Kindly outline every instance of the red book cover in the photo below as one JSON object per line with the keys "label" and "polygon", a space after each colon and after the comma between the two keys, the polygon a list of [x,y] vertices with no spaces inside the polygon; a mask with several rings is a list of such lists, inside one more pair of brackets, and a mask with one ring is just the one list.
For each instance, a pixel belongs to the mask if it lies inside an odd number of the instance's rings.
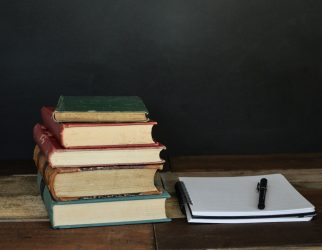
{"label": "red book cover", "polygon": [[[51,132],[63,147],[68,148],[94,148],[100,146],[114,146],[109,144],[99,145],[87,145],[73,146],[69,146],[64,136],[64,130],[70,128],[92,127],[93,128],[97,127],[126,126],[138,126],[136,125],[145,126],[153,126],[158,123],[154,121],[143,122],[123,123],[57,123],[53,118],[54,107],[44,107],[41,108],[41,115],[43,122],[44,126]],[[134,146],[149,145],[153,146],[155,143],[152,139],[152,143],[147,143],[142,144],[140,143],[126,144],[124,145]]]}
{"label": "red book cover", "polygon": [[50,132],[48,132],[44,126],[40,124],[36,124],[33,129],[33,134],[34,140],[37,144],[48,160],[49,161],[50,161],[51,155],[54,152],[58,150],[62,150],[62,148],[61,146],[53,136]]}
{"label": "red book cover", "polygon": [[[40,124],[36,124],[34,127],[33,132],[34,139],[37,144],[41,150],[48,160],[48,163],[53,167],[63,167],[66,165],[57,166],[52,162],[52,158],[54,153],[74,152],[80,154],[90,152],[102,152],[100,153],[115,151],[124,151],[124,155],[130,151],[135,152],[144,152],[145,150],[154,149],[161,150],[165,149],[165,146],[159,143],[155,143],[150,145],[131,146],[127,145],[117,146],[108,146],[92,148],[79,148],[69,149],[62,147],[53,135],[46,128],[46,127]],[[156,161],[144,162],[145,161],[139,162],[127,163],[117,162],[111,163],[89,164],[84,162],[84,164],[68,164],[69,168],[71,166],[77,167],[78,166],[101,166],[120,165],[159,164],[165,162],[161,159],[156,159]],[[66,160],[68,161],[68,156],[66,156]]]}

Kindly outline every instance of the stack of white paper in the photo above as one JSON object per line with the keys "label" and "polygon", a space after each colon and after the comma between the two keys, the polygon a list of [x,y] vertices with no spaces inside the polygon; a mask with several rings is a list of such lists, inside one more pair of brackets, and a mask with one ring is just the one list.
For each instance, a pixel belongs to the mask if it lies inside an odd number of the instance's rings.
{"label": "stack of white paper", "polygon": [[[182,190],[183,203],[187,216],[188,222],[203,223],[241,223],[274,222],[309,221],[315,214],[315,207],[301,195],[287,180],[282,174],[273,174],[271,175],[232,177],[180,177],[179,181],[184,188]],[[257,184],[261,178],[267,178],[267,187],[265,203],[265,209],[262,210],[258,209],[258,204],[259,194],[257,190]]]}

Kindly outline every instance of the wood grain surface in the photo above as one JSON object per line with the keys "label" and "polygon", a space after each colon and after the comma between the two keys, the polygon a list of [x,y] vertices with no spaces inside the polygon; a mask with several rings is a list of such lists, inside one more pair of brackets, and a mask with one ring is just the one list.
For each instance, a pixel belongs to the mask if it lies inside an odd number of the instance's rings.
{"label": "wood grain surface", "polygon": [[[173,197],[166,202],[168,216],[176,219],[169,223],[89,228],[61,230],[54,230],[50,228],[49,222],[42,222],[33,220],[46,220],[47,216],[39,197],[34,175],[7,176],[13,174],[35,173],[29,162],[24,166],[20,166],[24,161],[16,161],[12,164],[8,161],[0,163],[0,207],[0,219],[5,222],[0,222],[0,249],[154,249],[219,249],[223,248],[236,249],[322,249],[322,153],[308,154],[258,155],[250,156],[194,156],[176,157],[171,160],[172,172],[162,173],[163,182]],[[173,185],[179,176],[229,176],[267,174],[268,173],[283,173],[299,191],[316,206],[318,214],[314,220],[309,222],[246,224],[188,224],[179,209],[175,195]],[[34,221],[32,222],[8,222],[8,218],[11,221]]]}
{"label": "wood grain surface", "polygon": [[65,250],[74,249],[129,249],[154,249],[154,243],[153,226],[150,224],[132,225],[126,226],[100,227],[73,229],[62,229],[62,230],[50,228],[49,222],[29,222],[27,223],[15,222],[8,223],[3,221],[0,225],[0,249],[4,250],[8,249],[61,249]]}
{"label": "wood grain surface", "polygon": [[42,201],[36,182],[36,175],[14,175],[10,176],[0,176],[0,221],[48,221],[47,212]]}

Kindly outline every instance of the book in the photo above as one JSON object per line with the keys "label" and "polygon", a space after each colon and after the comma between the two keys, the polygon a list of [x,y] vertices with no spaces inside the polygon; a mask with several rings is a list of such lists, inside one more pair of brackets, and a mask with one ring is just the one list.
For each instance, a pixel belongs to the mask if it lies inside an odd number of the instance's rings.
{"label": "book", "polygon": [[48,160],[51,167],[70,167],[93,166],[123,165],[139,165],[165,163],[160,157],[160,152],[166,147],[158,143],[151,145],[130,147],[129,146],[106,147],[67,149],[62,147],[52,134],[43,126],[39,124],[36,124],[33,131],[34,139],[37,144]]}
{"label": "book", "polygon": [[129,166],[89,167],[59,168],[52,168],[48,163],[45,155],[40,150],[38,146],[36,146],[34,152],[34,161],[38,171],[41,175],[52,195],[54,200],[62,201],[67,200],[73,200],[83,198],[90,198],[106,196],[129,195],[136,195],[159,194],[161,189],[161,184],[158,188],[155,184],[155,176],[158,169],[162,169],[162,164],[147,165]]}
{"label": "book", "polygon": [[114,225],[131,224],[148,223],[165,222],[171,220],[166,216],[165,203],[166,199],[171,197],[165,190],[160,194],[156,195],[134,196],[118,197],[95,199],[83,199],[71,201],[55,201],[52,197],[40,174],[38,174],[37,181],[41,195],[48,213],[51,224],[53,228],[74,228],[81,227]]}
{"label": "book", "polygon": [[110,146],[125,145],[131,145],[133,146],[149,144],[153,145],[154,143],[152,136],[152,127],[158,123],[151,121],[147,122],[125,123],[58,123],[53,118],[54,107],[43,107],[41,110],[41,115],[44,126],[53,134],[63,147],[67,148],[86,147]]}
{"label": "book", "polygon": [[[180,199],[186,213],[188,222],[197,223],[242,223],[273,222],[306,221],[311,220],[315,214],[315,207],[301,195],[287,180],[282,174],[272,174],[270,175],[249,176],[235,177],[180,177],[179,181],[176,185]],[[264,178],[267,180],[267,186],[265,202],[265,209],[258,209],[259,195],[257,188],[258,182]]]}
{"label": "book", "polygon": [[57,122],[143,122],[147,120],[148,111],[140,97],[134,96],[60,96],[53,117]]}

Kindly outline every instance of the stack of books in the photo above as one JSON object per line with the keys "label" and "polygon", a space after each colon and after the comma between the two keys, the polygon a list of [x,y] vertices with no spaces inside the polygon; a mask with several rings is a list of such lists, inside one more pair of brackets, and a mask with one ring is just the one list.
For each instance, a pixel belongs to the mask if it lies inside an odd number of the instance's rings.
{"label": "stack of books", "polygon": [[164,162],[160,157],[160,153],[165,147],[159,143],[155,142],[152,137],[152,127],[157,124],[147,118],[148,112],[142,100],[138,97],[78,96],[61,96],[56,107],[45,107],[41,109],[42,124],[36,124],[33,131],[34,139],[37,144],[34,150],[34,159],[38,172],[38,183],[42,197],[50,218],[51,223],[54,228],[63,228],[144,223],[169,221],[166,215],[165,200],[170,196],[163,188],[158,178],[157,171],[162,169]]}

